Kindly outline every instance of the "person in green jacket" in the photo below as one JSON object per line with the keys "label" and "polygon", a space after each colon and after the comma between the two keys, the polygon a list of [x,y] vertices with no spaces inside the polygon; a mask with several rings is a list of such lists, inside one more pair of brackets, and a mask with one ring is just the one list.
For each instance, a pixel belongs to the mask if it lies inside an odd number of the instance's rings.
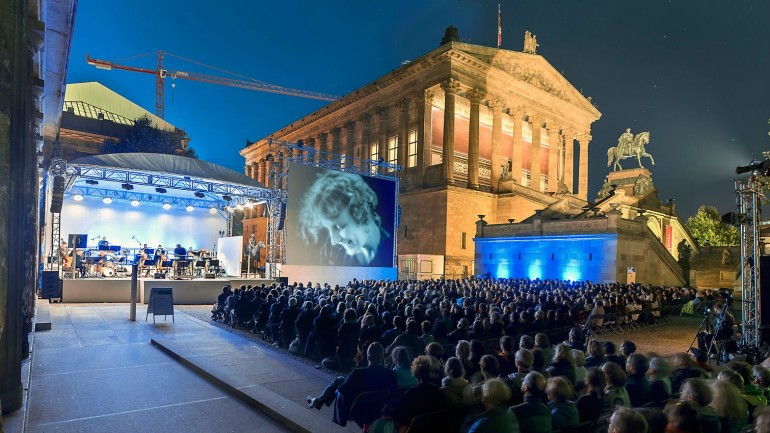
{"label": "person in green jacket", "polygon": [[483,385],[481,401],[484,406],[485,411],[478,416],[467,431],[469,433],[520,433],[520,429],[518,421],[515,415],[506,409],[505,404],[510,398],[511,391],[507,385],[500,379],[493,378],[485,381]]}
{"label": "person in green jacket", "polygon": [[548,379],[546,387],[546,392],[549,401],[548,406],[551,411],[552,421],[552,430],[566,430],[580,423],[579,413],[574,402],[570,400],[574,395],[574,390],[569,380],[562,376],[556,376]]}

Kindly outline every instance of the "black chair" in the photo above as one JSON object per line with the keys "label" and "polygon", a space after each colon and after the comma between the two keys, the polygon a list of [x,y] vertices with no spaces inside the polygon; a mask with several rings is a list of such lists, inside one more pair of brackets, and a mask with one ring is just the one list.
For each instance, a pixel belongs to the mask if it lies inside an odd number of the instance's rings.
{"label": "black chair", "polygon": [[448,430],[446,419],[448,411],[446,408],[438,411],[427,413],[413,418],[406,431],[408,433],[424,433],[447,432]]}
{"label": "black chair", "polygon": [[391,391],[390,389],[381,390],[365,391],[358,394],[351,405],[349,411],[350,419],[363,428],[373,423],[377,419],[381,417],[384,408],[388,401]]}

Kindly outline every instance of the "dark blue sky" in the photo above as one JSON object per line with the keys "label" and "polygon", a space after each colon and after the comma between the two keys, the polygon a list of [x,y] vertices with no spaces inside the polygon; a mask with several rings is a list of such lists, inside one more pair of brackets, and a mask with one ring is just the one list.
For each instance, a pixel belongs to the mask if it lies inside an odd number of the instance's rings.
{"label": "dark blue sky", "polygon": [[[757,0],[727,1],[621,1],[613,0],[509,1],[503,1],[503,49],[521,50],[525,28],[537,35],[540,53],[576,87],[596,102],[603,117],[592,126],[589,197],[593,199],[606,174],[606,151],[628,126],[635,132],[650,130],[652,139],[647,148],[658,164],[651,169],[661,199],[676,198],[682,217],[692,214],[700,204],[714,204],[723,212],[734,209],[734,170],[768,149],[770,79],[770,3]],[[441,0],[232,2],[131,0],[80,0],[67,82],[98,81],[154,112],[154,77],[145,74],[98,70],[85,63],[85,55],[152,69],[155,65],[155,55],[126,59],[159,49],[274,84],[342,96],[438,46],[446,26],[456,25],[464,42],[493,46],[496,42],[497,2],[480,0]],[[243,172],[243,159],[238,153],[248,139],[254,141],[323,106],[324,102],[176,79],[176,88],[166,87],[166,119],[187,131],[200,158]],[[171,58],[166,64],[169,69],[212,72]],[[625,167],[632,168],[631,160],[624,160]]]}

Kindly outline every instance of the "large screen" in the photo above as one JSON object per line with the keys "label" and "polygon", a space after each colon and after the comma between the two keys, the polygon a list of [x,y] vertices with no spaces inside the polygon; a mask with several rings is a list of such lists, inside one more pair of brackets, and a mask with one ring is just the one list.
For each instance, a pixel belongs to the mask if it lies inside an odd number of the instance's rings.
{"label": "large screen", "polygon": [[310,166],[290,163],[288,181],[288,206],[286,218],[286,264],[291,265],[310,265],[388,267],[393,267],[394,249],[396,194],[394,181]]}

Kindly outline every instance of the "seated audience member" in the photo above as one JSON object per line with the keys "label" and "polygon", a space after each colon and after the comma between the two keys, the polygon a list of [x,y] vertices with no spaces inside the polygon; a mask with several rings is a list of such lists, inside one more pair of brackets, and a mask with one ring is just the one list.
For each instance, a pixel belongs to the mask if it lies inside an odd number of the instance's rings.
{"label": "seated audience member", "polygon": [[586,357],[585,366],[586,368],[597,367],[601,367],[601,365],[608,361],[605,355],[605,349],[601,342],[597,340],[591,340],[588,345],[588,356]]}
{"label": "seated audience member", "polygon": [[627,360],[630,355],[636,352],[637,348],[634,342],[628,340],[624,340],[620,345],[620,355]]}
{"label": "seated audience member", "polygon": [[499,379],[490,379],[484,382],[481,399],[485,411],[477,417],[468,430],[468,433],[520,433],[520,428],[517,417],[505,407],[506,402],[510,399],[510,388]]}
{"label": "seated audience member", "polygon": [[729,382],[721,380],[713,380],[710,384],[713,394],[713,398],[709,406],[713,408],[719,417],[721,422],[721,433],[736,433],[748,424],[749,420],[748,404],[741,398],[741,392],[736,386]]}
{"label": "seated audience member", "polygon": [[397,380],[397,387],[402,388],[416,386],[418,382],[414,376],[411,367],[412,357],[409,353],[409,350],[405,347],[396,347],[393,351],[391,356],[393,368],[396,374]]}
{"label": "seated audience member", "polygon": [[614,362],[617,364],[625,371],[626,359],[622,356],[617,354],[617,347],[614,342],[606,341],[602,343],[605,350],[606,357],[608,362]]}
{"label": "seated audience member", "polygon": [[549,433],[553,430],[552,425],[551,410],[541,401],[545,393],[546,380],[540,373],[534,372],[530,372],[524,378],[521,389],[524,399],[523,403],[510,408],[510,410],[516,417],[522,432],[533,433]]}
{"label": "seated audience member", "polygon": [[[753,416],[755,421],[755,433],[770,433],[770,406],[764,406],[758,408],[753,412]],[[763,366],[765,365],[763,362]]]}
{"label": "seated audience member", "polygon": [[491,355],[484,355],[481,359],[480,366],[482,377],[481,381],[473,387],[473,394],[476,399],[479,399],[481,395],[483,383],[487,380],[494,378],[498,378],[500,374],[500,367],[499,363],[495,357]]}
{"label": "seated audience member", "polygon": [[536,348],[532,350],[533,360],[531,368],[531,371],[536,371],[542,374],[546,378],[550,377],[550,375],[546,369],[547,365],[547,361],[545,357],[545,352],[540,348],[536,347]]}
{"label": "seated audience member", "polygon": [[605,389],[605,393],[609,410],[614,410],[618,406],[631,407],[630,400],[625,385],[627,378],[625,372],[621,369],[619,365],[613,362],[608,362],[603,364],[602,369],[607,377],[607,386]]}
{"label": "seated audience member", "polygon": [[425,345],[427,345],[436,341],[433,335],[431,334],[432,324],[429,320],[425,320],[421,322],[421,337]]}
{"label": "seated audience member", "polygon": [[553,357],[553,347],[547,334],[543,333],[539,333],[535,335],[535,348],[543,351],[544,358],[548,364]]}
{"label": "seated audience member", "polygon": [[[302,309],[295,322],[295,328],[297,335],[299,344],[297,348],[297,353],[302,353],[304,350],[310,334],[311,334],[313,326],[313,322],[316,316],[316,312],[313,306],[313,301],[305,301]],[[361,347],[368,347],[368,343],[367,345]]]}
{"label": "seated audience member", "polygon": [[577,350],[583,352],[585,349],[583,334],[582,328],[575,326],[570,329],[568,336],[568,341],[566,342],[573,350]]}
{"label": "seated audience member", "polygon": [[663,358],[659,357],[653,357],[650,361],[647,373],[647,377],[650,384],[651,399],[654,403],[660,404],[668,400],[672,392],[672,386],[669,377],[670,368]]}
{"label": "seated audience member", "polygon": [[713,408],[709,406],[713,398],[713,393],[705,380],[693,378],[686,381],[682,386],[680,400],[688,402],[696,411],[696,417],[702,433],[721,433],[721,422],[718,415]]}
{"label": "seated audience member", "polygon": [[450,357],[447,361],[445,367],[445,376],[442,380],[442,384],[441,388],[447,402],[450,406],[462,404],[467,401],[470,394],[470,384],[464,376],[464,370],[461,361],[455,357]]}
{"label": "seated audience member", "polygon": [[434,342],[425,346],[425,354],[436,358],[440,363],[443,370],[444,365],[444,347],[438,343]]}
{"label": "seated audience member", "polygon": [[526,349],[520,349],[516,352],[515,359],[515,365],[518,370],[507,377],[518,387],[520,388],[524,378],[530,371],[534,358],[533,353]]}
{"label": "seated audience member", "polygon": [[649,364],[646,357],[640,354],[632,353],[628,358],[626,362],[626,367],[627,379],[625,387],[628,393],[631,405],[634,407],[640,407],[652,401],[652,395],[651,386],[646,376],[646,374],[649,368]]}
{"label": "seated audience member", "polygon": [[423,354],[412,361],[412,373],[417,379],[418,385],[409,389],[403,396],[394,409],[393,417],[396,427],[400,429],[408,426],[415,417],[443,409],[447,407],[445,398],[439,387],[441,376],[440,363],[434,358]]}
{"label": "seated audience member", "polygon": [[677,400],[670,400],[664,407],[663,412],[666,416],[668,421],[666,433],[701,433],[697,418],[697,412],[688,402]]}
{"label": "seated audience member", "polygon": [[340,425],[345,426],[348,419],[355,419],[355,413],[349,413],[350,407],[357,396],[364,391],[387,390],[392,390],[396,388],[396,374],[391,370],[387,369],[383,366],[384,356],[384,350],[380,344],[375,342],[368,347],[367,354],[368,366],[354,369],[347,377],[339,377],[327,387],[320,396],[314,398],[308,397],[309,406],[320,410],[323,405],[329,406],[335,401],[335,408],[333,421]]}
{"label": "seated audience member", "polygon": [[585,366],[585,355],[583,351],[573,349],[572,351],[575,362],[575,381],[574,383],[578,389],[582,387],[585,377],[587,370]]}
{"label": "seated audience member", "polygon": [[514,345],[514,341],[513,337],[507,335],[500,338],[499,346],[500,345],[499,352],[495,355],[500,365],[500,371],[502,375],[507,375],[516,371],[515,362],[515,355],[516,351]]}
{"label": "seated audience member", "polygon": [[767,405],[768,401],[763,390],[754,383],[754,378],[751,364],[743,361],[732,361],[725,367],[736,372],[743,378],[743,388],[740,390],[743,397],[753,410],[753,408]]}
{"label": "seated audience member", "polygon": [[685,353],[676,353],[673,358],[673,367],[674,369],[670,376],[672,393],[677,393],[681,391],[682,384],[687,380],[693,378],[706,378],[706,373],[701,369],[694,365],[694,360]]}
{"label": "seated audience member", "polygon": [[349,308],[344,311],[343,321],[339,326],[336,340],[337,346],[334,357],[330,357],[323,359],[322,363],[325,368],[346,370],[354,366],[357,352],[359,326],[357,322],[357,315],[355,309]]}
{"label": "seated audience member", "polygon": [[711,378],[714,373],[714,368],[709,364],[708,355],[706,352],[696,348],[692,348],[691,351],[692,357],[695,362],[695,365],[706,373],[705,378]]}
{"label": "seated audience member", "polygon": [[530,352],[535,349],[535,342],[534,338],[529,335],[524,335],[520,336],[519,345],[519,349],[525,349],[530,351]]}
{"label": "seated audience member", "polygon": [[646,420],[640,413],[632,409],[624,407],[618,407],[609,418],[609,422],[608,433],[647,433],[648,428]]}
{"label": "seated audience member", "polygon": [[574,384],[576,380],[575,361],[572,351],[566,344],[563,343],[556,346],[554,353],[552,362],[546,370],[547,370],[551,377],[560,376],[566,378],[570,384]]}
{"label": "seated audience member", "polygon": [[390,346],[397,337],[403,333],[406,329],[406,325],[404,317],[398,315],[393,317],[392,323],[393,327],[383,332],[381,338],[381,342],[385,348]]}
{"label": "seated audience member", "polygon": [[447,340],[449,344],[455,344],[461,340],[469,340],[469,323],[467,319],[461,318],[458,322],[456,328],[447,334]]}
{"label": "seated audience member", "polygon": [[585,377],[583,393],[576,402],[581,422],[593,422],[597,420],[607,405],[604,391],[607,385],[607,379],[606,374],[599,368],[593,367],[588,369]]}
{"label": "seated audience member", "polygon": [[218,320],[222,319],[225,309],[227,300],[231,294],[230,287],[231,286],[225,285],[222,290],[222,293],[218,295],[216,303],[212,311],[212,320]]}
{"label": "seated audience member", "polygon": [[770,370],[766,368],[761,365],[755,365],[752,369],[754,380],[754,384],[761,388],[765,394],[766,397],[770,397]]}
{"label": "seated audience member", "polygon": [[580,423],[579,414],[576,406],[572,399],[574,392],[571,382],[566,378],[562,376],[548,378],[546,392],[548,399],[548,406],[551,412],[553,430],[563,430],[568,429]]}
{"label": "seated audience member", "polygon": [[463,366],[465,373],[465,378],[470,379],[476,371],[480,370],[479,369],[478,365],[473,363],[471,360],[471,344],[466,340],[460,340],[457,344],[455,348],[455,355],[461,362]]}
{"label": "seated audience member", "polygon": [[640,407],[633,409],[640,413],[645,419],[648,426],[647,433],[666,433],[668,421],[667,422],[667,417],[663,412],[661,408],[653,407]]}
{"label": "seated audience member", "polygon": [[409,318],[406,322],[406,327],[404,332],[397,336],[394,340],[386,349],[386,353],[391,353],[394,348],[400,346],[407,347],[412,355],[416,356],[424,352],[425,348],[425,345],[419,335],[420,328],[418,323],[413,318]]}

